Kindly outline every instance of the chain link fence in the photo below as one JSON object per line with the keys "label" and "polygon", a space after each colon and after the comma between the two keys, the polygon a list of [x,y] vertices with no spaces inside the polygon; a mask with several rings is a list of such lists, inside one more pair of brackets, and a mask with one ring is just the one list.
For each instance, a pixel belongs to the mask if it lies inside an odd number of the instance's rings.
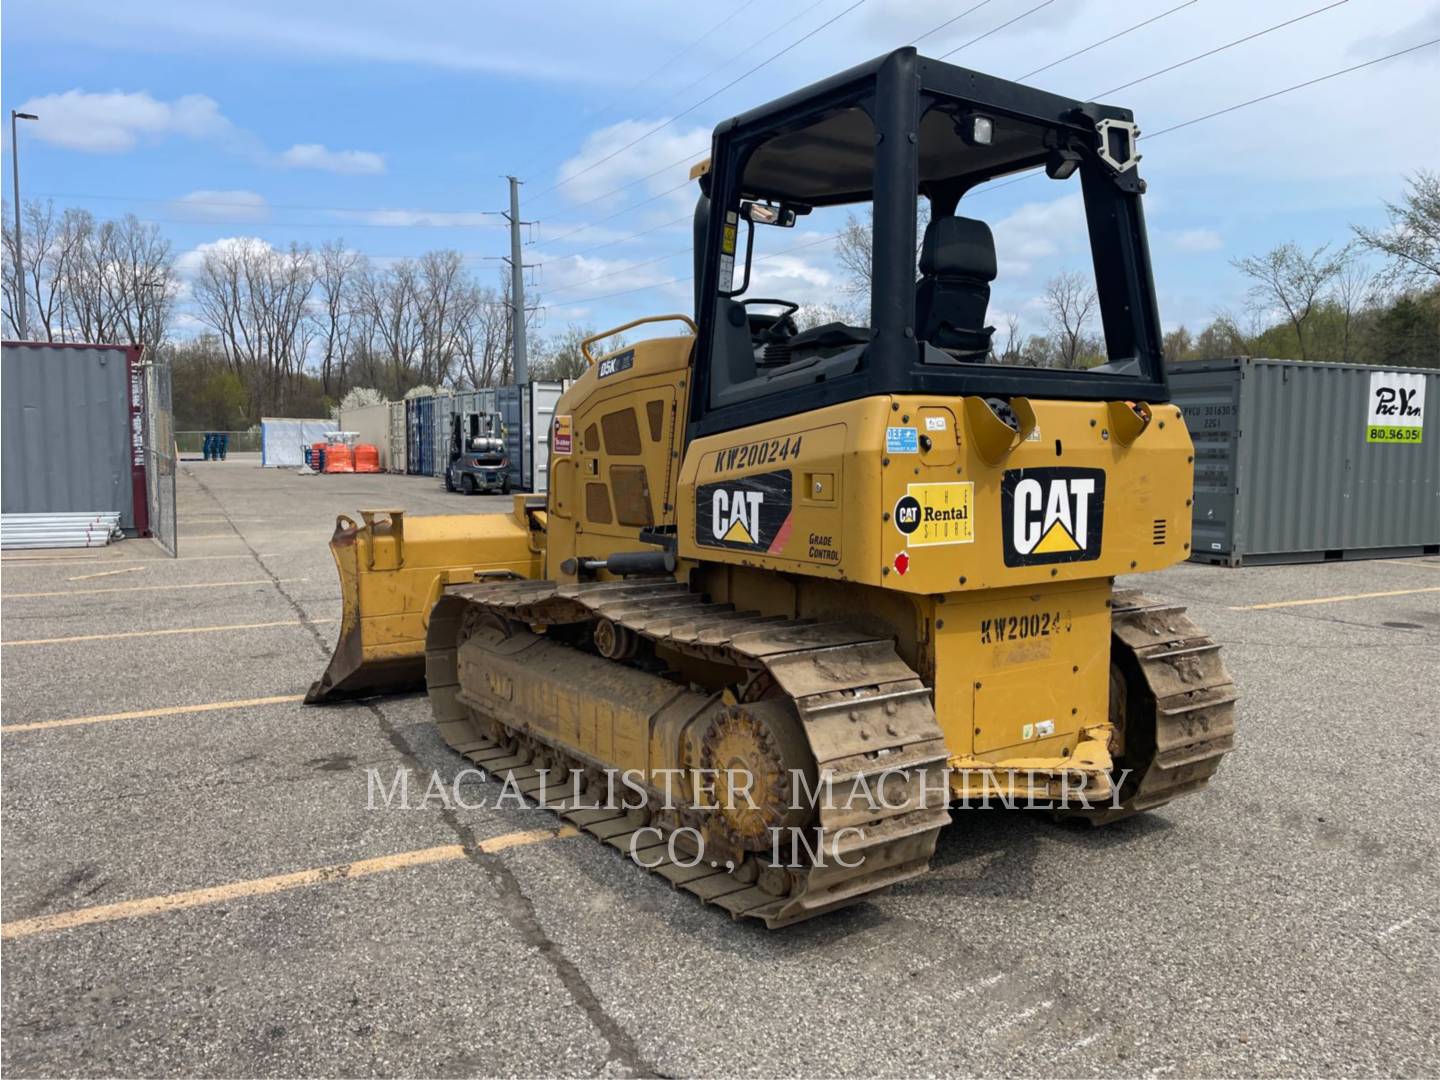
{"label": "chain link fence", "polygon": [[203,453],[206,435],[222,435],[226,437],[226,453],[249,452],[260,452],[262,448],[261,430],[257,429],[242,431],[175,431],[175,443],[179,453],[190,455]]}
{"label": "chain link fence", "polygon": [[178,555],[177,538],[178,529],[176,488],[177,458],[176,434],[173,429],[170,365],[149,352],[145,363],[144,436],[145,461],[150,525],[154,537],[172,557]]}

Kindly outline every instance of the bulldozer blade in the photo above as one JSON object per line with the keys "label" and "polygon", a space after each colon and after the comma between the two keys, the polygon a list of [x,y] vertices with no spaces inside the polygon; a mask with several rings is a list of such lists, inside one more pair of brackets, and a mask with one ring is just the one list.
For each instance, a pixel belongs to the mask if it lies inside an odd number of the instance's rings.
{"label": "bulldozer blade", "polygon": [[304,699],[308,705],[364,696],[398,693],[424,686],[425,640],[430,611],[448,585],[474,581],[480,576],[521,579],[539,577],[542,562],[544,513],[525,506],[525,497],[518,496],[511,514],[423,516],[407,519],[402,509],[361,510],[361,523],[340,514],[330,545],[340,580],[342,604],[340,631],[335,651],[321,678],[313,683]]}

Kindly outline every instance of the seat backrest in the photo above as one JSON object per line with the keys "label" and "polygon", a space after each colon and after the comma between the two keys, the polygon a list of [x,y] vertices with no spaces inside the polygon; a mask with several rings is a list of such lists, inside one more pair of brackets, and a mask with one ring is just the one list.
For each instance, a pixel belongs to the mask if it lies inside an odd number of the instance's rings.
{"label": "seat backrest", "polygon": [[918,337],[937,347],[971,353],[988,353],[993,327],[984,326],[992,282],[997,274],[993,236],[987,223],[975,219],[948,216],[932,220],[925,231],[920,258],[921,277],[917,287],[917,309]]}

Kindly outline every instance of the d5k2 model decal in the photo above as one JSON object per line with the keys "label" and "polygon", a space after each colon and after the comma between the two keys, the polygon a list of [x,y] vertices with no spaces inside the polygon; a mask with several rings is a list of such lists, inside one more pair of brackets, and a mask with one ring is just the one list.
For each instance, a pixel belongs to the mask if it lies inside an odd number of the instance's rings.
{"label": "d5k2 model decal", "polygon": [[792,479],[790,470],[781,470],[699,485],[696,497],[696,544],[703,546],[775,553],[782,550],[790,534],[792,499]]}
{"label": "d5k2 model decal", "polygon": [[1004,563],[1012,567],[1098,559],[1101,552],[1106,474],[1101,469],[1049,467],[1005,471],[1001,488],[1001,514],[1004,537]]}

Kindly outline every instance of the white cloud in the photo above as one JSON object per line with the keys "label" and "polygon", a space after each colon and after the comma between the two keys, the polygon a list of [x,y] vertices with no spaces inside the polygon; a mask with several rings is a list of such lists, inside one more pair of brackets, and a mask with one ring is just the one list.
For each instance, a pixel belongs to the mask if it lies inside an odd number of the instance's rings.
{"label": "white cloud", "polygon": [[289,168],[319,170],[342,174],[373,175],[385,172],[385,160],[381,154],[369,151],[353,150],[333,150],[320,143],[295,144],[277,156],[278,163]]}
{"label": "white cloud", "polygon": [[1206,228],[1192,228],[1180,232],[1174,235],[1172,242],[1176,249],[1183,252],[1200,253],[1221,250],[1225,244],[1217,231]]}
{"label": "white cloud", "polygon": [[[657,194],[686,183],[691,165],[707,157],[710,140],[709,129],[693,127],[666,127],[647,136],[665,122],[663,118],[626,120],[598,130],[587,137],[579,152],[559,165],[556,180],[561,183],[560,194],[571,203],[591,200],[632,182],[646,178],[634,190],[640,193]],[[683,189],[683,201],[693,203],[693,192]],[[623,194],[616,197],[617,202],[624,198]],[[638,139],[634,146],[627,145]]]}
{"label": "white cloud", "polygon": [[170,204],[170,212],[187,220],[199,221],[216,220],[243,221],[263,221],[269,217],[269,209],[264,197],[256,192],[241,190],[197,190],[180,197]]}
{"label": "white cloud", "polygon": [[175,264],[176,271],[188,291],[188,285],[199,273],[202,267],[207,253],[239,249],[244,250],[264,251],[273,250],[273,245],[261,238],[252,236],[222,237],[199,245],[177,256]]}
{"label": "white cloud", "polygon": [[[1035,202],[1023,204],[993,226],[1000,282],[1028,276],[1033,270],[1042,270],[1047,275],[1065,268],[1062,264],[1066,257],[1088,252],[1089,243],[1082,196],[1077,192],[1046,202]],[[971,207],[968,212],[975,215],[978,207]]]}
{"label": "white cloud", "polygon": [[226,136],[234,131],[233,125],[222,115],[215,100],[203,95],[185,95],[168,102],[156,99],[147,92],[119,92],[93,93],[75,90],[28,99],[18,110],[39,115],[39,121],[31,124],[26,133],[43,141],[71,149],[92,152],[113,153],[131,150],[142,140],[155,141],[171,136],[199,139]]}

